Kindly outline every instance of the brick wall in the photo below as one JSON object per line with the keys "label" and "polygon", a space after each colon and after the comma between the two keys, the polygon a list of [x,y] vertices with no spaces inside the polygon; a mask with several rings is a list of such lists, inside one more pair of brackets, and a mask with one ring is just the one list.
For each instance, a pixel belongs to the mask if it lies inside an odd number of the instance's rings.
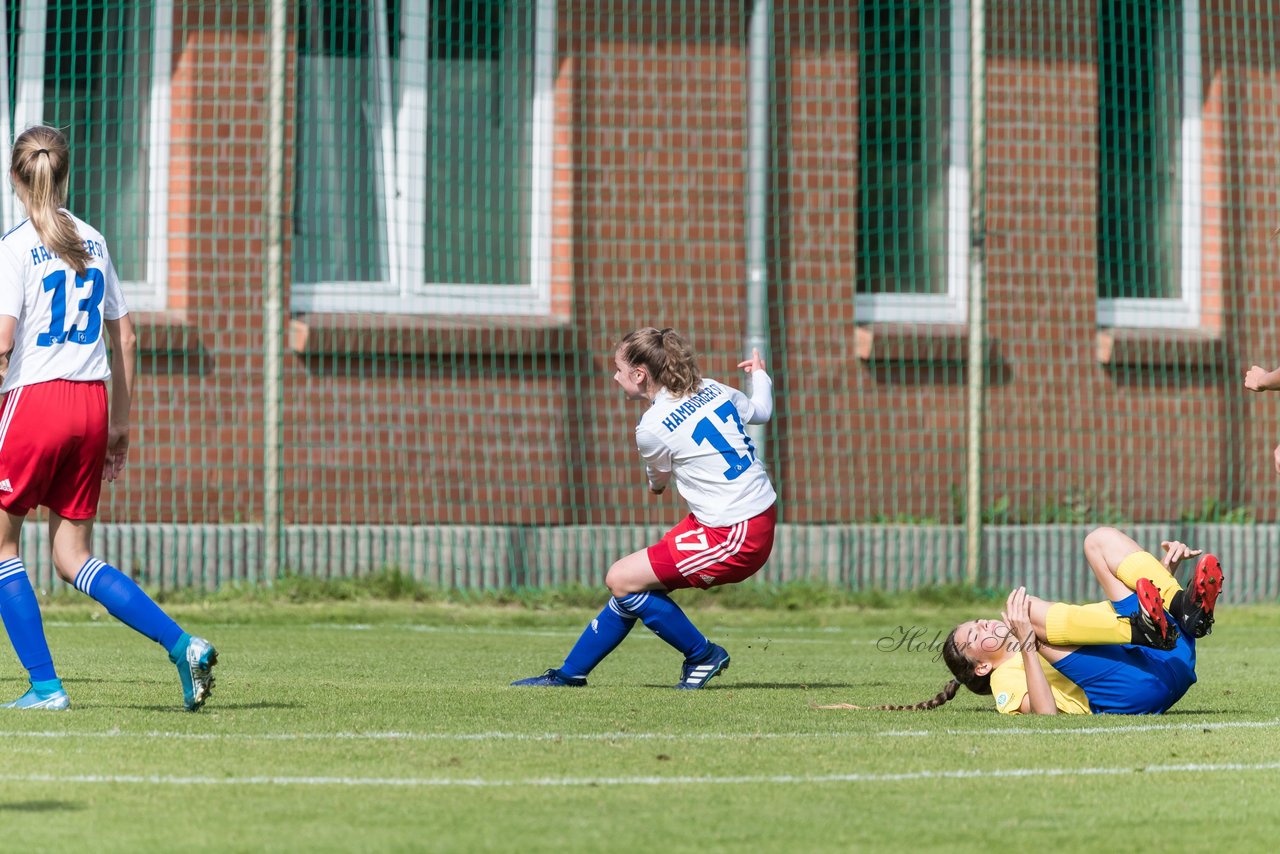
{"label": "brick wall", "polygon": [[[562,524],[674,521],[683,511],[677,497],[648,498],[630,432],[640,413],[611,383],[613,343],[636,325],[672,325],[690,334],[707,376],[734,381],[744,322],[747,16],[742,4],[694,0],[672,15],[669,4],[572,1],[559,6],[553,217],[553,327],[528,348],[481,344],[461,351],[399,346],[412,335],[400,320],[380,346],[351,353],[285,354],[285,516],[288,522]],[[1259,5],[1238,1],[1204,16],[1204,327],[1218,342],[1188,351],[1152,340],[1149,359],[1124,367],[1099,362],[1096,318],[1097,49],[1092,2],[987,3],[987,307],[992,357],[985,408],[984,477],[987,500],[1022,516],[1090,504],[1136,519],[1168,519],[1215,497],[1269,519],[1278,494],[1270,462],[1280,399],[1246,397],[1238,381],[1250,363],[1276,364],[1276,137],[1280,82],[1275,63],[1279,10],[1267,3],[1270,27],[1248,25]],[[962,363],[861,360],[856,351],[857,12],[782,0],[775,4],[773,195],[768,235],[772,364],[780,399],[766,449],[790,522],[831,522],[901,517],[953,520],[964,488],[966,373]],[[262,324],[267,36],[262,4],[186,3],[175,14],[169,306],[199,343],[199,353],[147,354],[138,405],[137,453],[125,482],[108,489],[103,518],[113,521],[254,521],[262,518],[262,336],[285,332]]]}

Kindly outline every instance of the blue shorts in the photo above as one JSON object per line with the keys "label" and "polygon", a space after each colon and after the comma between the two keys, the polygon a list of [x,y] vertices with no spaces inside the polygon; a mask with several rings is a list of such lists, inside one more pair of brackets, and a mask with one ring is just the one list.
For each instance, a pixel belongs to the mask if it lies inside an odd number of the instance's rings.
{"label": "blue shorts", "polygon": [[[1080,647],[1053,665],[1056,670],[1077,684],[1084,691],[1094,714],[1161,714],[1179,700],[1196,680],[1195,669],[1196,660],[1194,640],[1181,632],[1170,615],[1170,624],[1179,637],[1174,650],[1166,651],[1128,644]],[[1112,604],[1119,616],[1130,617],[1141,610],[1135,593]]]}

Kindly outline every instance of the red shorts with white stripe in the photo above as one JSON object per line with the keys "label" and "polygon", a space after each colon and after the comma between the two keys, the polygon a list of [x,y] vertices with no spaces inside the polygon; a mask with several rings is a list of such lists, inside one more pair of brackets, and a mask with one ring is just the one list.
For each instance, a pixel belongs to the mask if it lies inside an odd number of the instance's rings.
{"label": "red shorts with white stripe", "polygon": [[776,505],[757,516],[726,527],[712,527],[703,525],[691,514],[668,532],[661,541],[647,549],[650,562],[658,578],[668,590],[696,587],[703,589],[724,584],[740,582],[754,575],[766,562],[772,550],[776,518]]}
{"label": "red shorts with white stripe", "polygon": [[0,414],[0,507],[20,517],[41,504],[67,519],[90,519],[97,515],[107,440],[107,397],[104,383],[54,380],[16,388],[6,394]]}

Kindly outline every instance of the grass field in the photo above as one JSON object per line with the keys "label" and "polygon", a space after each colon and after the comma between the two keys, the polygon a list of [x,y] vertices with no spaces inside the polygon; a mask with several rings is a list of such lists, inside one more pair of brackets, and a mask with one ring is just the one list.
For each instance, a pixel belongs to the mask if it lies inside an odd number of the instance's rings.
{"label": "grass field", "polygon": [[[929,713],[817,711],[809,703],[914,702],[934,695],[948,675],[925,642],[965,617],[998,614],[996,605],[693,611],[696,621],[734,655],[731,669],[701,692],[674,692],[679,657],[640,627],[593,675],[587,690],[511,689],[506,682],[556,665],[592,612],[392,602],[246,603],[175,606],[180,622],[216,642],[221,654],[214,697],[201,714],[183,713],[176,676],[161,650],[87,606],[48,608],[48,634],[74,706],[70,713],[0,713],[0,848],[112,851],[604,851],[896,851],[1052,848],[1048,850],[1274,850],[1280,814],[1280,608],[1221,608],[1216,632],[1200,644],[1200,682],[1169,715],[1155,718],[1002,718],[971,693]],[[16,697],[26,686],[7,643],[0,654],[0,695]],[[924,629],[913,650],[880,640],[912,627]]]}

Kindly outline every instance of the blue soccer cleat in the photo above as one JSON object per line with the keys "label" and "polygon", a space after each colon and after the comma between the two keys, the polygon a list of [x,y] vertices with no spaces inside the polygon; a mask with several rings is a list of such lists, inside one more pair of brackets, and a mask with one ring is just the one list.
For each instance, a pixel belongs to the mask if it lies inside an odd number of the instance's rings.
{"label": "blue soccer cleat", "polygon": [[511,686],[530,687],[584,687],[588,684],[586,678],[565,676],[558,669],[550,669],[538,676],[523,679],[512,682]]}
{"label": "blue soccer cleat", "polygon": [[184,633],[181,640],[170,653],[170,659],[176,665],[182,685],[184,705],[187,710],[194,712],[201,708],[210,695],[215,683],[211,669],[218,663],[217,651],[207,640]]}
{"label": "blue soccer cleat", "polygon": [[60,689],[50,692],[40,692],[33,687],[15,701],[3,704],[0,708],[29,709],[56,711],[64,711],[70,708],[69,698],[65,691]]}
{"label": "blue soccer cleat", "polygon": [[727,651],[718,645],[711,643],[711,649],[699,662],[686,661],[683,667],[682,678],[675,688],[682,690],[691,690],[703,688],[707,682],[728,668],[730,661],[730,657]]}

